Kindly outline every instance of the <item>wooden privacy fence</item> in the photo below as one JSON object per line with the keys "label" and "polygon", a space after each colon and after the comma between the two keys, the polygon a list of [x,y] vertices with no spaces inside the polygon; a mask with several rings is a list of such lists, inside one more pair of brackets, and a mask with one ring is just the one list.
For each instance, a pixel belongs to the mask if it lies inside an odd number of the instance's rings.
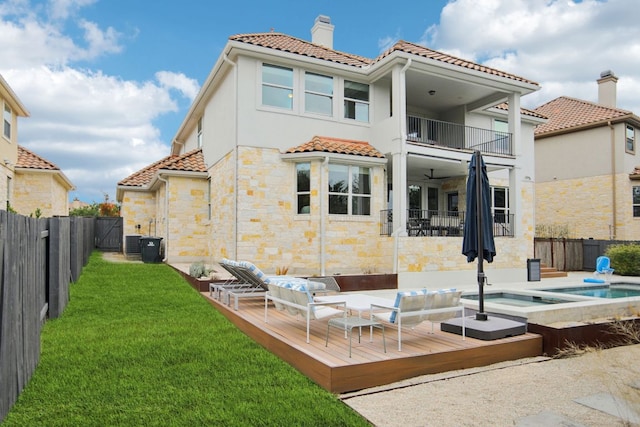
{"label": "wooden privacy fence", "polygon": [[629,244],[633,243],[638,244],[638,241],[601,240],[587,239],[544,238],[534,238],[534,257],[540,259],[541,263],[551,267],[554,267],[561,271],[595,271],[597,257],[603,255],[609,246],[616,244]]}
{"label": "wooden privacy fence", "polygon": [[30,218],[0,210],[0,422],[4,419],[20,393],[30,379],[39,361],[41,327],[47,317],[55,318],[61,315],[69,300],[69,284],[77,279],[95,245],[94,238],[95,218],[67,217],[43,218]]}

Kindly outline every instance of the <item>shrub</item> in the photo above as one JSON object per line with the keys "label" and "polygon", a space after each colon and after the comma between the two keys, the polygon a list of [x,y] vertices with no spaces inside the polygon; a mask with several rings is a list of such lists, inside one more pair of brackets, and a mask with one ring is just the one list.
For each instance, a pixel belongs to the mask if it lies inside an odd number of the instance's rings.
{"label": "shrub", "polygon": [[199,278],[208,274],[208,271],[205,266],[204,263],[200,262],[196,262],[196,263],[191,264],[189,268],[189,275],[196,278]]}
{"label": "shrub", "polygon": [[611,266],[615,269],[615,273],[624,276],[636,276],[640,275],[640,245],[636,244],[620,244],[618,245],[613,245],[608,248],[605,254],[611,259]]}

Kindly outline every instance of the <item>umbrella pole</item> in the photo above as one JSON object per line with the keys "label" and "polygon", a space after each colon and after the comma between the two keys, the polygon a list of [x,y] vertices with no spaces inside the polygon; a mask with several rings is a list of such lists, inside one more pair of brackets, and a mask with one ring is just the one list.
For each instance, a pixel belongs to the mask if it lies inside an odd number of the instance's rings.
{"label": "umbrella pole", "polygon": [[483,229],[482,225],[483,221],[482,214],[483,211],[482,206],[483,199],[482,195],[481,158],[480,150],[476,150],[474,153],[476,166],[475,173],[476,208],[477,247],[477,278],[479,290],[479,310],[476,314],[476,320],[483,321],[487,320],[487,315],[484,311],[484,296],[483,289],[485,281],[486,280],[483,268],[483,257],[484,253],[483,240]]}

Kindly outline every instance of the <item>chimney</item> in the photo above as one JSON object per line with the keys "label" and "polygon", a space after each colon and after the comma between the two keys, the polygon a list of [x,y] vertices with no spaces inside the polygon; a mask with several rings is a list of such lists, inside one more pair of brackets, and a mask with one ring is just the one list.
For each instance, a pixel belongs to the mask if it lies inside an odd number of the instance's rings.
{"label": "chimney", "polygon": [[618,79],[611,70],[605,70],[600,75],[600,79],[597,80],[598,86],[598,104],[608,107],[612,108],[616,108],[616,87]]}
{"label": "chimney", "polygon": [[321,45],[329,49],[333,49],[333,35],[334,27],[331,23],[330,17],[323,15],[319,15],[316,19],[313,27],[311,30],[312,39],[312,43]]}

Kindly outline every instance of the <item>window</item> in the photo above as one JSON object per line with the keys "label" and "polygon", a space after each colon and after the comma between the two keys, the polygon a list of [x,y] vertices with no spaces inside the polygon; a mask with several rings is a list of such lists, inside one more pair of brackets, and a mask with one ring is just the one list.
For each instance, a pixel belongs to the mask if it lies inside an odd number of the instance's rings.
{"label": "window", "polygon": [[509,223],[509,189],[502,187],[491,187],[492,205],[492,211],[494,218],[495,223]]}
{"label": "window", "polygon": [[635,152],[635,130],[633,126],[627,125],[626,128],[626,145],[625,147],[626,151],[631,153]]}
{"label": "window", "polygon": [[4,121],[3,129],[3,133],[4,137],[10,140],[11,140],[11,135],[12,115],[12,111],[9,105],[5,102],[4,104],[3,123]]}
{"label": "window", "polygon": [[197,147],[200,148],[202,147],[202,139],[203,135],[202,126],[202,118],[200,118],[198,119],[197,128]]}
{"label": "window", "polygon": [[344,80],[344,117],[348,119],[353,119],[357,121],[365,122],[369,122],[369,85],[360,83]]}
{"label": "window", "polygon": [[296,191],[297,195],[297,214],[310,214],[310,163],[296,163],[297,185]]}
{"label": "window", "polygon": [[447,213],[448,215],[452,215],[452,213],[458,212],[458,192],[447,193],[447,208],[448,212]]}
{"label": "window", "polygon": [[311,113],[316,113],[331,116],[333,115],[333,78],[317,74],[306,72],[305,75],[305,111]]}
{"label": "window", "polygon": [[640,217],[640,186],[634,186],[632,189],[632,197],[633,213],[633,217]]}
{"label": "window", "polygon": [[370,215],[371,195],[371,187],[370,168],[337,164],[329,164],[329,214],[357,215]]}
{"label": "window", "polygon": [[262,69],[262,104],[264,105],[293,110],[293,69],[266,64],[263,64]]}
{"label": "window", "polygon": [[492,147],[496,153],[505,154],[511,154],[510,143],[509,127],[507,121],[499,120],[494,120],[495,142],[495,147]]}

